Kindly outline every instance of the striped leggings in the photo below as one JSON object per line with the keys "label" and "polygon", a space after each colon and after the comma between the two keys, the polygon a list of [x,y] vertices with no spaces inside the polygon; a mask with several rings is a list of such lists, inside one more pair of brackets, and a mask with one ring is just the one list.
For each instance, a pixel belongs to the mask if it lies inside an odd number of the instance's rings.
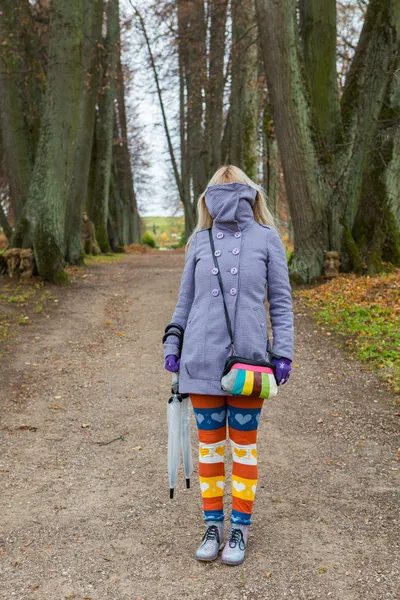
{"label": "striped leggings", "polygon": [[198,428],[199,444],[199,475],[205,521],[219,521],[224,519],[223,504],[225,477],[224,457],[226,437],[226,423],[228,419],[229,438],[231,445],[233,462],[232,467],[232,509],[231,522],[246,525],[250,524],[258,477],[256,438],[263,400],[258,398],[213,396],[190,394]]}

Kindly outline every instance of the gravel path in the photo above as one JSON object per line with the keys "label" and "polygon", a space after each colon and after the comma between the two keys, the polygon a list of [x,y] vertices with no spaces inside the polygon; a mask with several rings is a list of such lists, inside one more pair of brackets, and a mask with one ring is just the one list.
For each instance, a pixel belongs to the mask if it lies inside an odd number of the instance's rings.
{"label": "gravel path", "polygon": [[162,600],[166,599],[259,600],[368,600],[400,599],[398,411],[393,397],[381,388],[375,377],[356,362],[347,360],[329,336],[300,311],[296,315],[296,366],[290,384],[264,408],[259,438],[260,480],[247,559],[242,567],[228,568],[217,562],[205,566],[192,558],[203,531],[197,475],[193,476],[193,489],[185,491],[183,474],[174,501],[169,500],[166,473],[166,404],[171,378],[163,372],[160,338],[175,304],[184,255],[151,253],[88,269],[66,292],[55,292],[60,299],[50,318],[38,316],[34,327],[24,329],[24,336],[11,354],[2,359],[0,453],[0,598],[10,600]]}

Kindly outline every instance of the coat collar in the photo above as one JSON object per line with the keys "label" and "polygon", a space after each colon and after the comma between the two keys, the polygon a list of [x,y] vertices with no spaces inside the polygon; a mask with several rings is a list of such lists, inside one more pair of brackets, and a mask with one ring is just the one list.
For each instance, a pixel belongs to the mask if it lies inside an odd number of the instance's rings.
{"label": "coat collar", "polygon": [[237,230],[242,230],[254,222],[254,216],[252,208],[256,198],[257,190],[247,185],[236,182],[229,184],[219,184],[208,187],[205,193],[205,201],[210,214],[214,220],[215,225]]}

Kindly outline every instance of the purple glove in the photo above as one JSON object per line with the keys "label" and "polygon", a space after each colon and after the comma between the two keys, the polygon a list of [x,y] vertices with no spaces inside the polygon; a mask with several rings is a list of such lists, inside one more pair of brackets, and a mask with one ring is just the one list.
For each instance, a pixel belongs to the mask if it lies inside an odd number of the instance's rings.
{"label": "purple glove", "polygon": [[165,369],[170,372],[175,373],[179,371],[180,365],[180,361],[177,356],[173,355],[168,355],[165,360]]}
{"label": "purple glove", "polygon": [[286,358],[276,357],[272,357],[271,362],[275,368],[275,375],[278,385],[284,385],[288,380],[292,369],[291,366],[291,360]]}

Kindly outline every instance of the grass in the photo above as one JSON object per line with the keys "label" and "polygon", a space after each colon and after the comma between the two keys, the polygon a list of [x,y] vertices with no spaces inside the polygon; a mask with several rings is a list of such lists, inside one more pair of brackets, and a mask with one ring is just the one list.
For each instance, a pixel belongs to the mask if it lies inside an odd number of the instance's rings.
{"label": "grass", "polygon": [[30,319],[29,314],[42,312],[46,303],[53,299],[49,290],[45,288],[44,282],[26,283],[22,283],[18,281],[11,281],[3,277],[0,281],[0,343],[8,340],[14,336],[19,326],[25,326],[30,324]]}
{"label": "grass", "polygon": [[345,338],[342,343],[350,350],[351,354],[377,371],[381,379],[396,393],[400,393],[400,268],[374,277],[360,277],[353,274],[342,275],[326,283],[310,289],[297,291],[296,296],[311,309],[318,323]]}
{"label": "grass", "polygon": [[181,234],[185,229],[184,217],[142,217],[143,230],[143,234],[148,233],[154,238],[157,246],[162,247],[175,246],[178,242]]}

